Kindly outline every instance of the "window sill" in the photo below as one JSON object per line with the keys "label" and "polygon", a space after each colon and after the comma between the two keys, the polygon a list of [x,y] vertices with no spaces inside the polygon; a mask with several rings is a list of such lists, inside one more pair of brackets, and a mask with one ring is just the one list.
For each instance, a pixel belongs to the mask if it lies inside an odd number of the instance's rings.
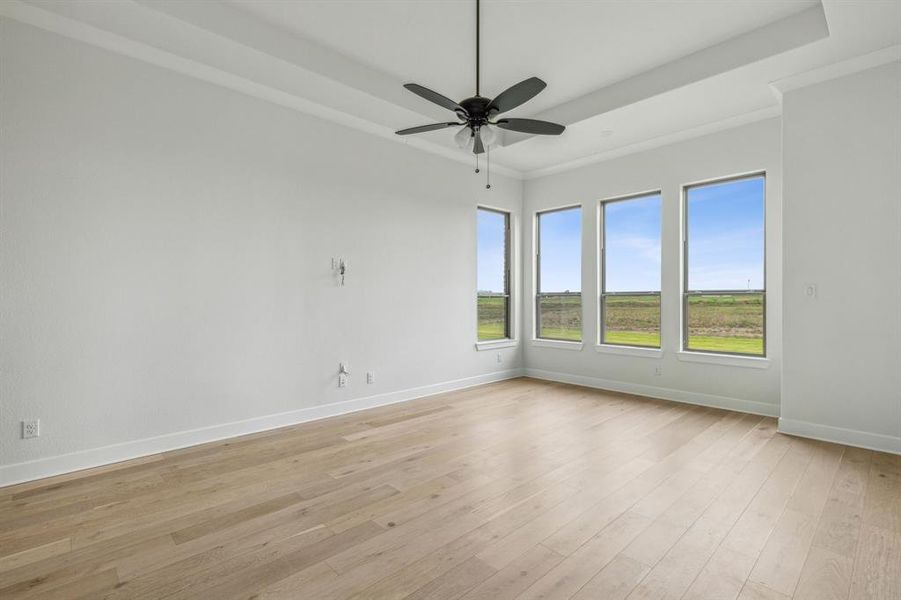
{"label": "window sill", "polygon": [[475,349],[478,351],[483,351],[514,347],[518,345],[518,340],[512,339],[500,339],[498,340],[493,340],[477,342],[475,344]]}
{"label": "window sill", "polygon": [[681,351],[676,354],[679,361],[691,362],[748,368],[765,369],[770,368],[770,360],[764,357],[740,356],[720,354],[689,351]]}
{"label": "window sill", "polygon": [[575,351],[581,351],[584,343],[580,342],[558,340],[540,339],[531,339],[531,345],[538,347],[554,348]]}
{"label": "window sill", "polygon": [[595,350],[599,353],[613,354],[646,358],[661,359],[663,355],[662,349],[656,348],[647,348],[631,346],[625,346],[606,344],[595,345]]}

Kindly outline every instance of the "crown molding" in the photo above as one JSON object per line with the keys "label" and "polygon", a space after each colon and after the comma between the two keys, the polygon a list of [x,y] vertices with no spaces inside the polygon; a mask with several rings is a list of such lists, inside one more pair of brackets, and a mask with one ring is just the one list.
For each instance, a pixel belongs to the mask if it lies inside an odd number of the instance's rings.
{"label": "crown molding", "polygon": [[901,45],[894,45],[849,59],[790,76],[770,83],[771,89],[780,100],[785,93],[880,66],[892,62],[901,61]]}
{"label": "crown molding", "polygon": [[[468,166],[472,164],[471,156],[452,148],[424,140],[397,136],[392,127],[352,113],[318,102],[296,92],[300,90],[310,91],[314,82],[322,90],[318,95],[334,98],[339,91],[344,99],[343,107],[359,106],[365,100],[374,105],[373,112],[380,109],[408,111],[361,91],[331,80],[287,61],[274,62],[273,75],[266,79],[256,67],[263,63],[273,64],[272,56],[199,28],[139,3],[75,3],[39,5],[18,0],[0,2],[0,15],[50,32],[160,67],[284,107],[440,156]],[[222,50],[221,62],[217,64],[209,51],[191,54],[177,43],[186,43],[193,49],[201,45],[197,40],[204,35],[204,41]],[[492,171],[516,179],[523,179],[523,173],[493,161]],[[90,19],[75,18],[82,9]],[[70,14],[63,14],[49,8],[69,9]],[[179,53],[166,48],[177,48]],[[110,27],[101,27],[100,22]]]}
{"label": "crown molding", "polygon": [[777,105],[734,116],[718,121],[679,131],[636,143],[623,146],[577,159],[542,168],[529,171],[524,174],[526,181],[569,171],[585,166],[673,144],[679,142],[742,126],[748,124],[781,116],[782,111],[781,106]]}
{"label": "crown molding", "polygon": [[[469,166],[473,157],[450,146],[422,138],[397,136],[392,125],[420,118],[435,118],[432,107],[405,93],[399,82],[383,72],[358,64],[330,49],[249,17],[231,6],[210,2],[182,2],[175,0],[138,0],[115,2],[7,0],[0,2],[0,15],[67,37],[334,123],[412,147]],[[570,124],[662,93],[830,35],[821,4],[583,96],[545,111],[539,117]],[[537,169],[522,171],[503,165],[503,157],[492,157],[493,171],[514,179],[535,179],[780,115],[781,107],[774,106]],[[901,45],[895,45],[861,56],[781,79],[769,84],[779,104],[783,93],[901,59]],[[531,136],[502,132],[501,147]]]}

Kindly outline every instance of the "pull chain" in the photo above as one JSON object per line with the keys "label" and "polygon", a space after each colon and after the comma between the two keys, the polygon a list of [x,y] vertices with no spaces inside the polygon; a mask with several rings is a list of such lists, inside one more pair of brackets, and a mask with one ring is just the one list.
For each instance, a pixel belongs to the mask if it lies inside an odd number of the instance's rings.
{"label": "pull chain", "polygon": [[480,172],[479,165],[479,155],[477,154],[475,154],[476,160],[476,164],[475,173],[479,173]]}
{"label": "pull chain", "polygon": [[486,189],[491,189],[490,180],[490,146],[486,146]]}

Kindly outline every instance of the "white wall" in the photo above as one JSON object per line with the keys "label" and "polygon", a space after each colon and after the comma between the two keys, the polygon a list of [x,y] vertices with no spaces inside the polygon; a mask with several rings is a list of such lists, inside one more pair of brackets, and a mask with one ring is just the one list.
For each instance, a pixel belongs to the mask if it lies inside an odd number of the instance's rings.
{"label": "white wall", "polygon": [[[895,63],[791,92],[784,96],[784,233],[786,241],[784,267],[784,366],[781,428],[787,431],[901,453],[901,63]],[[817,295],[811,299],[804,293],[808,284],[816,284]]]}
{"label": "white wall", "polygon": [[[464,166],[0,18],[0,424],[0,483],[61,471],[515,374],[521,365],[533,375],[766,414],[779,414],[782,394],[782,428],[804,434],[899,451],[901,402],[901,64],[892,65],[786,94],[784,124],[775,119],[525,182],[495,176],[491,192]],[[758,170],[767,171],[767,368],[680,361],[680,191],[683,183]],[[522,227],[522,256],[533,256],[531,229],[534,211],[577,203],[583,206],[584,347],[580,352],[532,346],[475,352],[475,207],[479,203],[510,209]],[[661,359],[595,353],[597,316],[596,201],[651,189],[663,189],[663,354]],[[533,337],[533,265],[526,261],[516,310],[522,338]],[[347,287],[337,288],[328,263],[337,254],[349,260]],[[43,423],[40,439],[20,440],[19,421],[36,417]],[[782,297],[782,142],[785,174],[785,302]],[[353,373],[349,388],[336,389],[337,362],[347,360]],[[808,282],[819,286],[814,301],[802,294]],[[859,290],[878,290],[860,307]],[[376,384],[364,384],[366,370],[376,371]]]}
{"label": "white wall", "polygon": [[[780,122],[776,118],[719,133],[591,165],[569,172],[525,182],[524,222],[534,221],[535,211],[580,203],[583,217],[582,262],[583,326],[584,349],[578,351],[541,347],[525,342],[524,365],[530,374],[606,388],[771,415],[779,414],[781,355],[781,181]],[[766,173],[767,332],[767,360],[765,369],[679,361],[680,336],[681,252],[680,198],[682,184],[765,169]],[[598,318],[597,206],[598,200],[657,189],[662,190],[663,205],[662,264],[662,359],[596,353]],[[524,274],[524,336],[534,337],[533,275],[528,268]],[[535,256],[531,236],[523,235],[523,257]],[[656,366],[662,366],[662,375],[654,376]]]}
{"label": "white wall", "polygon": [[[519,348],[484,353],[475,351],[475,206],[481,201],[520,212],[522,182],[494,175],[492,190],[466,166],[260,101],[2,18],[0,50],[2,77],[2,185],[2,301],[0,465],[39,462],[5,470],[7,480],[46,474],[330,412],[305,412],[181,435],[175,433],[386,393],[372,403],[436,390],[441,382],[477,383],[520,366]],[[346,288],[336,287],[330,268],[331,256],[343,256],[349,263]],[[41,418],[41,438],[20,440],[19,421]],[[348,389],[336,388],[338,361],[347,361],[353,374]],[[374,369],[377,383],[366,385],[363,374]]]}

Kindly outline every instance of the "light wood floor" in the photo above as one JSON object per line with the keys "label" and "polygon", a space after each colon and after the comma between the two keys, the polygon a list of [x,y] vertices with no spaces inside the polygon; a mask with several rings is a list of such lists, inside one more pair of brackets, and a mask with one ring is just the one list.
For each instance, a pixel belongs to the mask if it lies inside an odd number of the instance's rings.
{"label": "light wood floor", "polygon": [[773,419],[523,379],[518,379],[285,429],[177,451],[91,471],[0,489],[0,598],[118,598],[471,599],[769,599],[901,599],[901,457],[778,435]]}

